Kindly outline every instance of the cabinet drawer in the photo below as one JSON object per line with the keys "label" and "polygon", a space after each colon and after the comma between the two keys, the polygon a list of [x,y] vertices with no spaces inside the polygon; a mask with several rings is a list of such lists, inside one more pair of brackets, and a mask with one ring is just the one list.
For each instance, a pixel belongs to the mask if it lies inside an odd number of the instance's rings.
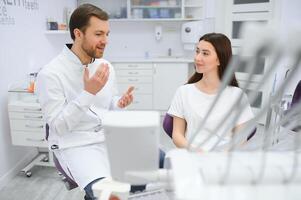
{"label": "cabinet drawer", "polygon": [[32,104],[20,105],[12,103],[13,104],[8,104],[8,111],[26,112],[40,112],[41,114],[41,110],[42,110],[39,104],[34,104],[34,103]]}
{"label": "cabinet drawer", "polygon": [[120,83],[134,84],[137,83],[152,83],[152,79],[154,78],[151,77],[117,77],[117,82]]}
{"label": "cabinet drawer", "polygon": [[16,131],[12,131],[11,134],[12,141],[13,145],[29,146],[44,147],[48,147],[47,142],[45,138],[45,133],[38,132],[34,132]]}
{"label": "cabinet drawer", "polygon": [[39,121],[43,120],[43,116],[42,113],[38,113],[22,112],[9,112],[9,115],[10,119],[17,119],[32,120],[39,120]]}
{"label": "cabinet drawer", "polygon": [[120,69],[152,69],[152,64],[150,63],[117,63],[113,64],[115,69],[117,70]]}
{"label": "cabinet drawer", "polygon": [[119,76],[132,76],[130,77],[135,76],[151,76],[153,75],[153,71],[151,70],[116,70],[116,75]]}
{"label": "cabinet drawer", "polygon": [[11,130],[20,131],[36,132],[40,132],[44,134],[45,132],[45,122],[43,121],[28,120],[24,120],[12,119],[10,122]]}
{"label": "cabinet drawer", "polygon": [[122,94],[126,92],[129,86],[134,86],[135,90],[134,88],[134,97],[136,96],[135,94],[152,94],[152,84],[118,84],[118,89],[120,94]]}
{"label": "cabinet drawer", "polygon": [[128,109],[135,110],[151,110],[152,108],[152,95],[136,95],[135,94],[134,99],[132,103],[128,108]]}

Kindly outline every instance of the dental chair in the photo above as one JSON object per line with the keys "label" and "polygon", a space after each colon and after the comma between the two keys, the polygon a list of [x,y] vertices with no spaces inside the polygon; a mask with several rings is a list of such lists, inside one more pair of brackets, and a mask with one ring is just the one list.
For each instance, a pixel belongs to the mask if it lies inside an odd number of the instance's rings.
{"label": "dental chair", "polygon": [[[67,174],[62,167],[54,153],[53,154],[53,161],[57,170],[58,171],[60,176],[61,176],[64,183],[67,189],[67,190],[71,190],[78,187],[78,184],[69,176]],[[46,139],[48,142],[49,132],[49,126],[50,125],[46,124]]]}
{"label": "dental chair", "polygon": [[[300,101],[301,103],[301,80],[300,80],[295,89],[292,100],[291,105],[291,109],[294,109],[294,106],[298,104]],[[297,126],[293,128],[293,131],[298,132],[300,129],[301,131],[301,124],[298,124]]]}
{"label": "dental chair", "polygon": [[292,107],[297,103],[301,101],[301,80],[300,80],[295,89],[294,94],[292,100],[292,105],[291,105]]}
{"label": "dental chair", "polygon": [[166,134],[171,138],[172,138],[173,124],[173,117],[171,116],[167,113],[166,112],[163,122],[163,128]]}

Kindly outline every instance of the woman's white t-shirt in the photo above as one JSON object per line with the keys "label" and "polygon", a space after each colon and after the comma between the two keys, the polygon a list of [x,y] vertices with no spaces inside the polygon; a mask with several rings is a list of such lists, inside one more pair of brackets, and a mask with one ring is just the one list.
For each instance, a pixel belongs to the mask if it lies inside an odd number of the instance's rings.
{"label": "woman's white t-shirt", "polygon": [[[193,141],[192,145],[197,146],[203,142],[208,136],[208,134],[211,134],[211,138],[201,146],[202,149],[209,150],[220,140],[218,144],[220,147],[228,143],[231,139],[231,130],[226,131],[229,123],[233,123],[233,118],[237,112],[241,113],[239,117],[235,122],[234,127],[232,124],[231,129],[238,125],[248,121],[254,117],[249,103],[247,97],[239,87],[227,86],[223,91],[219,99],[209,117],[206,121],[204,128],[201,130],[197,130],[204,119],[217,94],[207,94],[198,89],[195,84],[187,84],[178,88],[173,99],[170,107],[168,111],[168,114],[184,119],[187,124],[185,136],[188,140],[198,131],[197,135]],[[240,98],[242,96],[241,102],[244,106],[242,110],[238,110],[238,105],[234,106],[233,111],[229,116],[225,117],[234,104],[237,104],[236,100]],[[214,131],[222,120],[224,121],[217,131]],[[225,134],[225,137],[220,137]]]}

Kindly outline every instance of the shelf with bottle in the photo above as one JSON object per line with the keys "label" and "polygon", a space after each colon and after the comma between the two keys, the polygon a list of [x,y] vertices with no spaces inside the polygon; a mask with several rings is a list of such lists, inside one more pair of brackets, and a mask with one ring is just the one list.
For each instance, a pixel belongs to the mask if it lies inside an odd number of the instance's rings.
{"label": "shelf with bottle", "polygon": [[137,6],[139,7],[135,7],[131,8],[131,13],[130,18],[137,19],[160,19],[164,18],[165,19],[169,19],[182,18],[181,9],[181,7],[166,7],[148,6]]}
{"label": "shelf with bottle", "polygon": [[131,0],[130,9],[130,13],[129,18],[136,19],[150,19],[154,20],[161,19],[171,20],[175,19],[184,21],[187,20],[201,20],[203,16],[203,0],[160,0],[162,1],[154,0],[149,1],[143,0]]}
{"label": "shelf with bottle", "polygon": [[202,6],[203,0],[117,0],[113,2],[109,5],[103,0],[94,1],[90,0],[78,0],[79,5],[88,2],[102,8],[109,13],[110,21],[114,22],[139,21],[185,21],[198,20],[202,19],[203,8]]}
{"label": "shelf with bottle", "polygon": [[183,0],[130,0],[130,5],[133,6],[163,6],[161,7],[166,6],[178,6],[180,7]]}
{"label": "shelf with bottle", "polygon": [[38,73],[36,72],[31,72],[33,73],[29,73],[26,77],[26,79],[15,82],[9,85],[8,90],[8,92],[13,93],[34,93],[35,87],[36,78]]}

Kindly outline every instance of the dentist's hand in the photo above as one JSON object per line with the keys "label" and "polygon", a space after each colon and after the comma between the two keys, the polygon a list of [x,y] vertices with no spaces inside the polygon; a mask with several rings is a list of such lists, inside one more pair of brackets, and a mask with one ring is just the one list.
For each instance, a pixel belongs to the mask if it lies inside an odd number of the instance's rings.
{"label": "dentist's hand", "polygon": [[84,90],[94,95],[95,95],[103,88],[107,81],[109,76],[109,69],[108,64],[102,63],[101,64],[96,71],[93,76],[89,77],[89,70],[86,66],[84,69],[83,82],[84,80]]}
{"label": "dentist's hand", "polygon": [[132,93],[134,89],[134,87],[132,86],[130,86],[124,95],[119,99],[118,104],[117,104],[119,108],[123,108],[127,106],[132,103],[133,99],[133,95]]}

